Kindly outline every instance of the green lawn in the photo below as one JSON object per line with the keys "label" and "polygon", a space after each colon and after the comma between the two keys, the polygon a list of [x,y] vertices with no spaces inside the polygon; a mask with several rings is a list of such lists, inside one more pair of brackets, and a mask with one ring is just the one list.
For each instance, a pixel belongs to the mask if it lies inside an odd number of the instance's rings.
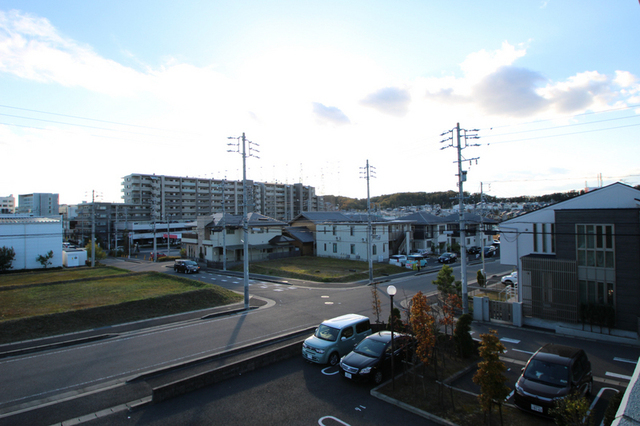
{"label": "green lawn", "polygon": [[14,274],[2,274],[0,278],[4,283],[4,278],[11,277],[11,285],[17,287],[9,289],[0,285],[0,343],[4,343],[108,326],[116,324],[219,306],[241,301],[243,296],[224,288],[181,277],[156,272],[133,273],[115,268],[99,267],[91,269],[38,271],[34,273]]}
{"label": "green lawn", "polygon": [[[308,256],[297,257],[250,263],[250,273],[323,282],[348,282],[366,279],[369,277],[369,262]],[[409,271],[406,269],[386,263],[374,263],[373,268],[374,277],[376,278]],[[232,268],[238,271],[242,271],[242,266]]]}
{"label": "green lawn", "polygon": [[36,284],[75,280],[112,275],[127,274],[129,271],[113,267],[99,267],[95,268],[83,267],[73,269],[56,269],[8,273],[0,275],[0,287],[17,285]]}

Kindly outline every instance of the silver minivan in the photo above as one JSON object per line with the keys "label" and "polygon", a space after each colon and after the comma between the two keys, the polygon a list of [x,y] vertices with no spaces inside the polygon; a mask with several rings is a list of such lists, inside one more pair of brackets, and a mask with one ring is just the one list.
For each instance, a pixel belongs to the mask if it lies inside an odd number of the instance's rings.
{"label": "silver minivan", "polygon": [[302,354],[304,359],[315,363],[324,364],[337,365],[341,357],[349,352],[363,339],[372,333],[370,325],[370,321],[368,317],[356,314],[347,314],[335,318],[323,321],[315,331],[314,334],[305,340],[302,346]]}

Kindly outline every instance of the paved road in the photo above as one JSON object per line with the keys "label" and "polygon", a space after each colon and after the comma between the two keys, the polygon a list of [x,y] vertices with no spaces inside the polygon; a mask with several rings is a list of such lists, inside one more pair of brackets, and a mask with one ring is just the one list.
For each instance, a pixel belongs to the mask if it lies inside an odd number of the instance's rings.
{"label": "paved road", "polygon": [[[243,314],[205,320],[193,319],[121,333],[115,337],[98,342],[8,358],[0,360],[0,375],[7,386],[0,387],[0,413],[24,407],[32,407],[95,390],[118,386],[126,380],[143,372],[207,355],[219,353],[289,331],[315,326],[324,319],[350,312],[371,316],[371,288],[361,284],[307,285],[295,282],[282,283],[265,280],[250,280],[250,294],[265,301],[264,307]],[[632,374],[634,364],[617,361],[613,359],[638,360],[638,349],[580,341],[575,344],[585,348],[594,362],[594,373],[600,377],[614,377],[621,383]],[[418,291],[429,292],[435,290],[431,283],[435,276],[435,272],[416,275],[412,274],[392,280],[399,293],[394,300],[398,305]],[[543,343],[555,337],[546,333],[533,333],[528,330],[502,327],[500,336],[521,336],[510,338],[520,342],[510,350],[533,351]],[[242,292],[242,278],[204,271],[191,277]],[[114,262],[133,270],[156,270],[174,274],[171,263],[129,262],[118,260]],[[495,262],[487,263],[488,275],[511,270]],[[383,302],[382,320],[389,316],[387,293],[380,291]],[[474,329],[478,335],[488,327],[480,323]],[[469,279],[475,278],[476,269],[469,267]],[[459,274],[459,267],[453,269]]]}

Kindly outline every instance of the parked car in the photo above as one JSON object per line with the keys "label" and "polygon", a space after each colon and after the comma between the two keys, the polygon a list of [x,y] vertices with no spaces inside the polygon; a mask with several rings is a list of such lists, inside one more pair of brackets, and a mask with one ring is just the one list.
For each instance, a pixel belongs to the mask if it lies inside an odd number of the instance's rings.
{"label": "parked car", "polygon": [[531,412],[545,416],[550,416],[549,412],[558,400],[565,397],[574,392],[578,392],[582,395],[588,395],[592,392],[593,380],[591,365],[584,350],[577,348],[555,344],[546,344],[533,354],[523,369],[522,373],[515,386],[515,403],[517,407],[525,411]]}
{"label": "parked car", "polygon": [[404,267],[406,263],[407,259],[407,255],[392,255],[389,260],[389,264]]}
{"label": "parked car", "polygon": [[495,248],[492,246],[485,246],[484,249],[484,256],[485,258],[492,257],[495,255]]}
{"label": "parked car", "polygon": [[440,263],[444,263],[442,264],[449,263],[454,263],[457,259],[457,255],[454,253],[446,252],[439,256],[438,261]]}
{"label": "parked car", "polygon": [[501,280],[502,283],[507,286],[513,286],[515,283],[517,286],[518,280],[518,272],[516,271],[508,275],[502,277]]}
{"label": "parked car", "polygon": [[409,255],[406,260],[405,267],[409,269],[414,269],[414,265],[415,266],[417,270],[419,268],[426,267],[427,263],[427,259],[420,255]]}
{"label": "parked car", "polygon": [[409,254],[418,255],[419,255],[425,258],[426,258],[431,254],[430,250],[426,249],[418,249],[413,251]]}
{"label": "parked car", "polygon": [[481,252],[481,247],[477,246],[472,246],[467,249],[467,253],[473,255],[482,253]]}
{"label": "parked car", "polygon": [[[391,372],[391,358],[392,354],[391,335],[391,331],[382,331],[371,335],[366,338],[356,346],[352,352],[342,358],[340,362],[340,372],[343,377],[356,381],[365,381],[370,380],[377,384],[381,383],[385,377],[389,376]],[[410,355],[415,346],[415,340],[412,336],[400,333],[394,333],[394,365],[398,372],[402,367],[401,361]]]}
{"label": "parked car", "polygon": [[369,317],[355,314],[347,314],[331,319],[323,321],[315,331],[314,334],[305,340],[302,346],[302,354],[305,360],[320,364],[324,364],[337,365],[341,357],[350,352],[362,339],[372,334]]}
{"label": "parked car", "polygon": [[198,273],[201,267],[195,261],[182,259],[178,259],[174,261],[174,266],[173,268],[175,272],[190,273]]}

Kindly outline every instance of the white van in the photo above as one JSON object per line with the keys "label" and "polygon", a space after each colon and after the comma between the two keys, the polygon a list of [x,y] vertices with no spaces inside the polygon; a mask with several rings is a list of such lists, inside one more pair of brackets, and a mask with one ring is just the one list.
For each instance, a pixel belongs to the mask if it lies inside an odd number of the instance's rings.
{"label": "white van", "polygon": [[323,321],[315,331],[314,334],[305,340],[302,346],[302,354],[304,359],[315,363],[324,364],[337,365],[341,357],[348,353],[363,339],[372,333],[370,325],[370,321],[368,317],[356,314],[347,314],[328,320]]}

